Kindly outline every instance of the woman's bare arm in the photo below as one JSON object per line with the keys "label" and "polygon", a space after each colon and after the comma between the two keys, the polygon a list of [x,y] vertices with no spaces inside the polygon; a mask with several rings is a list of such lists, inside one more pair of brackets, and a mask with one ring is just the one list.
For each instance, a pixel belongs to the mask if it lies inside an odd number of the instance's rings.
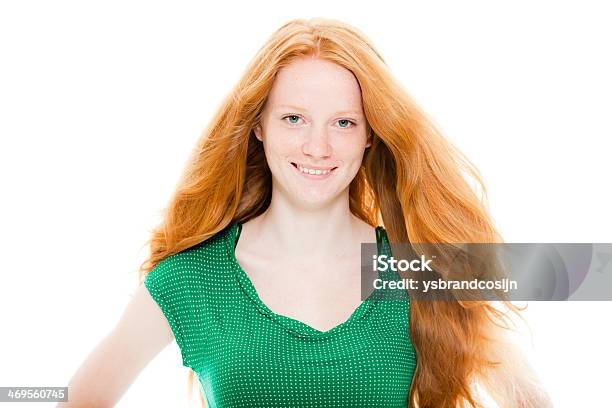
{"label": "woman's bare arm", "polygon": [[142,283],[130,301],[114,329],[95,347],[75,373],[69,383],[68,402],[58,404],[57,407],[111,407],[118,403],[125,392],[148,363],[164,348],[174,339],[173,334],[167,321],[160,308]]}

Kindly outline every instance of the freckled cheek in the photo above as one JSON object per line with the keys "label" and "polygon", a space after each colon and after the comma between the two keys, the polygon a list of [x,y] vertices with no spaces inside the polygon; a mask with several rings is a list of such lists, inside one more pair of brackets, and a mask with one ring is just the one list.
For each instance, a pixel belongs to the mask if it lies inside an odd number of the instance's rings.
{"label": "freckled cheek", "polygon": [[295,140],[285,135],[268,134],[268,137],[265,150],[268,160],[272,159],[274,161],[284,160],[288,157],[294,157],[301,152],[300,145]]}
{"label": "freckled cheek", "polygon": [[364,147],[363,147],[356,143],[349,143],[345,144],[340,144],[336,145],[334,151],[337,157],[347,161],[353,161],[351,160],[360,161],[363,157],[364,151]]}
{"label": "freckled cheek", "polygon": [[293,155],[297,152],[299,153],[301,150],[301,143],[298,138],[291,135],[275,134],[269,134],[267,146],[268,150],[274,154],[284,156],[289,155]]}

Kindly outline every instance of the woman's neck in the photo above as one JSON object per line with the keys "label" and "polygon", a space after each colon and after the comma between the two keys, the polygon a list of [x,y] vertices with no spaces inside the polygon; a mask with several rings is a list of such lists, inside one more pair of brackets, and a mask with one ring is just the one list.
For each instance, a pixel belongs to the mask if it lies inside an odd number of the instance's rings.
{"label": "woman's neck", "polygon": [[252,237],[257,241],[256,246],[261,249],[297,259],[307,256],[309,260],[328,260],[340,256],[353,255],[360,252],[360,242],[375,242],[375,229],[356,217],[350,211],[347,193],[345,198],[337,200],[319,208],[309,208],[305,206],[295,205],[284,199],[273,199],[269,207],[264,213],[247,223]]}

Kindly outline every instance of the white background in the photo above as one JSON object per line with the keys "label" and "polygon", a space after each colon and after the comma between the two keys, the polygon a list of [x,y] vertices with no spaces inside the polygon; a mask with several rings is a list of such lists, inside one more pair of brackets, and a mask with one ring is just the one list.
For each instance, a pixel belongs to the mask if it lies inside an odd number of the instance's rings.
{"label": "white background", "polygon": [[[137,269],[146,254],[145,242],[169,199],[191,149],[222,100],[267,37],[289,18],[321,16],[341,19],[364,31],[381,51],[394,74],[448,136],[479,168],[488,187],[491,211],[507,242],[612,242],[610,208],[611,65],[611,15],[602,2],[485,1],[363,2],[330,1],[221,3],[126,1],[6,1],[0,7],[0,65],[1,285],[0,386],[64,386],[85,357],[115,324],[137,284]],[[612,302],[531,302],[527,316],[532,330],[521,340],[557,407],[600,406],[608,405]],[[142,372],[118,406],[186,406],[186,372],[174,341]]]}

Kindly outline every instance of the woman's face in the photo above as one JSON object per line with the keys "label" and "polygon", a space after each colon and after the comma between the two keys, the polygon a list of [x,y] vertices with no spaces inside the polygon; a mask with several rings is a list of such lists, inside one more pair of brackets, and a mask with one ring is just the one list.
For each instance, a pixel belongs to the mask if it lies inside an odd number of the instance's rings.
{"label": "woman's face", "polygon": [[371,145],[366,133],[366,123],[359,84],[350,71],[334,63],[322,59],[302,58],[279,70],[262,114],[261,125],[254,129],[256,137],[262,142],[273,180],[273,190],[284,195],[296,205],[309,208],[318,208],[336,198],[347,189],[360,167],[365,148]]}

